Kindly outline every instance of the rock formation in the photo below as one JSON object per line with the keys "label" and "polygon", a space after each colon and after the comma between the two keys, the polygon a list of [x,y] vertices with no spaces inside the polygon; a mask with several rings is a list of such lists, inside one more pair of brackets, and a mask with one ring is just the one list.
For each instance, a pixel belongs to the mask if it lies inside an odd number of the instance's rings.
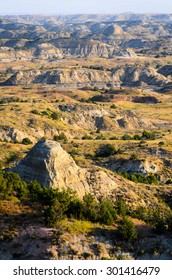
{"label": "rock formation", "polygon": [[164,66],[158,70],[158,74],[159,73],[167,77],[172,75],[172,65],[166,65]]}
{"label": "rock formation", "polygon": [[70,155],[65,151],[63,149],[60,144],[49,140],[40,141],[32,148],[24,159],[15,167],[10,170],[17,173],[22,177],[22,179],[28,182],[33,180],[37,180],[41,185],[53,188],[65,189],[70,188],[76,191],[80,197],[84,196],[87,193],[93,193],[100,197],[101,194],[110,194],[111,190],[115,189],[117,185],[115,181],[107,174],[100,169],[96,170],[89,170],[82,168],[78,167]]}
{"label": "rock formation", "polygon": [[151,86],[159,86],[157,87],[165,86],[170,80],[164,76],[156,72],[156,70],[152,68],[145,68],[135,67],[123,66],[114,68],[112,73],[109,71],[104,70],[82,69],[61,69],[53,71],[48,71],[46,72],[38,70],[33,70],[19,71],[15,73],[8,79],[4,83],[4,85],[18,85],[41,84],[56,84],[57,86],[70,87],[76,88],[91,85],[93,86],[98,85],[102,87],[106,84],[112,83],[115,86],[137,86],[142,84],[140,83],[144,83]]}
{"label": "rock formation", "polygon": [[109,163],[109,169],[116,171],[132,173],[134,172],[139,173],[143,173],[141,174],[147,175],[151,173],[157,173],[161,170],[163,169],[163,164],[161,160],[153,160],[149,159],[141,160],[133,160],[119,159],[119,160],[112,162]]}
{"label": "rock formation", "polygon": [[28,137],[29,136],[25,133],[16,128],[15,128],[8,126],[0,126],[0,137],[1,141],[19,142],[22,142],[23,139]]}

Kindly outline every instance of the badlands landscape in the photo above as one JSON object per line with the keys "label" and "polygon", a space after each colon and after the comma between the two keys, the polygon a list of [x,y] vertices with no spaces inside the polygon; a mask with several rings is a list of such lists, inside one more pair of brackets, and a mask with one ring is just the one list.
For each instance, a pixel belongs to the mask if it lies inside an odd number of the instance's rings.
{"label": "badlands landscape", "polygon": [[172,14],[131,14],[107,15],[36,16],[0,16],[0,197],[0,259],[10,260],[27,259],[84,259],[93,260],[151,259],[172,259],[172,82]]}

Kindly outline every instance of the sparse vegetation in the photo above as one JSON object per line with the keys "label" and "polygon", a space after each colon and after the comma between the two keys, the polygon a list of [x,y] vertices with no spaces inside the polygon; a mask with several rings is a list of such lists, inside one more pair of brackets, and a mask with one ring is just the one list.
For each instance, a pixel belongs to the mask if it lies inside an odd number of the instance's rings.
{"label": "sparse vegetation", "polygon": [[155,139],[155,133],[146,131],[144,130],[142,134],[142,139]]}
{"label": "sparse vegetation", "polygon": [[117,109],[117,106],[114,104],[113,104],[109,107],[112,109]]}
{"label": "sparse vegetation", "polygon": [[99,157],[108,157],[116,154],[117,152],[116,148],[111,144],[108,144],[101,146],[96,153],[96,156]]}
{"label": "sparse vegetation", "polygon": [[54,120],[59,120],[59,118],[60,118],[58,113],[56,112],[52,112],[51,114],[51,118]]}
{"label": "sparse vegetation", "polygon": [[132,155],[131,153],[130,160],[138,160],[138,155],[134,153]]}
{"label": "sparse vegetation", "polygon": [[136,183],[152,184],[158,184],[158,180],[156,175],[154,174],[152,174],[145,176],[144,175],[140,173],[136,173],[136,172],[130,174],[126,172],[118,172],[118,174],[129,180],[130,180]]}
{"label": "sparse vegetation", "polygon": [[[56,17],[47,23],[44,17],[27,17],[28,24],[23,24],[26,18],[21,17],[2,17],[0,25],[2,38],[0,49],[0,166],[0,256],[12,256],[17,244],[18,248],[13,258],[23,258],[25,239],[37,253],[41,247],[49,246],[45,258],[116,259],[144,257],[146,253],[156,258],[163,256],[165,246],[169,247],[164,255],[171,258],[169,237],[172,230],[172,181],[171,158],[172,147],[171,128],[171,100],[172,84],[171,47],[170,43],[171,36],[169,15],[156,16],[146,15],[137,22],[137,33],[133,21],[133,15],[124,16],[113,25],[111,16],[94,15],[91,22],[90,17],[79,15],[72,18]],[[70,164],[67,168],[61,157],[57,156],[64,173],[62,181],[59,168],[53,169],[58,172],[59,179],[49,188],[40,185],[37,181],[25,182],[15,173],[7,172],[27,155],[33,143],[41,140],[54,140],[56,147],[62,148],[74,158],[68,157]],[[46,166],[45,161],[37,165],[35,174],[43,164],[46,169],[51,159]],[[27,251],[26,258],[37,258],[36,254],[32,256]],[[61,187],[57,188],[59,182],[64,182],[65,190]],[[50,170],[45,180],[49,180],[48,175],[54,172]],[[163,246],[157,243],[164,239]],[[29,180],[29,175],[21,177]],[[45,244],[41,246],[41,239]],[[77,171],[73,172],[74,165]],[[25,231],[27,236],[22,237]],[[44,237],[45,231],[48,237]],[[8,249],[14,245],[14,249]]]}
{"label": "sparse vegetation", "polygon": [[33,114],[35,114],[39,115],[39,111],[35,109],[31,110],[32,115]]}
{"label": "sparse vegetation", "polygon": [[[98,225],[111,225],[111,231],[114,231],[114,237],[117,232],[118,240],[123,242],[126,241],[135,242],[139,237],[138,233],[135,226],[130,217],[130,216],[138,218],[145,221],[152,226],[156,233],[159,234],[163,233],[172,229],[171,218],[172,214],[164,216],[163,209],[156,210],[152,208],[140,207],[136,209],[129,208],[125,202],[121,197],[115,202],[110,201],[110,199],[105,198],[98,201],[95,200],[94,196],[87,194],[81,200],[77,197],[76,193],[70,190],[59,191],[58,189],[50,189],[45,187],[41,187],[36,181],[31,182],[28,184],[21,180],[18,174],[10,172],[0,172],[0,201],[10,201],[16,204],[22,202],[23,205],[30,205],[35,213],[35,209],[39,216],[39,220],[42,219],[49,226],[56,228],[60,223],[63,230],[61,234],[59,233],[56,243],[59,239],[66,232],[72,235],[83,234],[89,233]],[[18,231],[9,231],[7,230],[0,234],[0,239],[4,241],[10,241],[16,236]],[[115,222],[118,226],[118,229],[112,227]],[[37,238],[37,235],[32,234],[31,238]],[[0,213],[2,216],[1,209],[1,205],[0,208]]]}
{"label": "sparse vegetation", "polygon": [[132,138],[129,134],[125,134],[122,136],[122,140],[131,140]]}
{"label": "sparse vegetation", "polygon": [[23,138],[22,143],[22,144],[27,145],[32,144],[32,141],[27,137],[25,138]]}
{"label": "sparse vegetation", "polygon": [[86,134],[81,138],[84,140],[92,140],[93,139],[92,136]]}
{"label": "sparse vegetation", "polygon": [[120,221],[118,228],[118,233],[119,237],[125,240],[130,241],[134,241],[137,237],[137,232],[133,222],[128,218],[126,216],[124,219]]}
{"label": "sparse vegetation", "polygon": [[62,141],[67,142],[67,140],[68,140],[66,135],[64,135],[66,134],[62,132],[58,135],[54,135],[54,140],[58,142],[58,141]]}

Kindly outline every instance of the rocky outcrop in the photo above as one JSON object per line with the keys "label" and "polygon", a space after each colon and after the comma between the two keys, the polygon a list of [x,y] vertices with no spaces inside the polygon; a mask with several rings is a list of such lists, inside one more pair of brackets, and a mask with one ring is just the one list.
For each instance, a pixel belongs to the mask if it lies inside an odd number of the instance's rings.
{"label": "rocky outcrop", "polygon": [[118,40],[120,39],[121,40],[128,40],[132,39],[132,35],[131,35],[123,30],[122,27],[116,24],[112,24],[110,25],[104,30],[103,35],[107,38],[111,37],[112,39],[113,37]]}
{"label": "rocky outcrop", "polygon": [[113,54],[116,56],[120,56],[128,58],[137,58],[137,54],[136,53],[132,48],[128,48],[126,49],[122,49],[118,50]]}
{"label": "rocky outcrop", "polygon": [[[0,33],[1,43],[0,47],[11,47],[10,51],[3,54],[12,57],[11,52],[17,58],[30,60],[31,58],[52,59],[54,60],[73,56],[76,57],[99,57],[110,58],[116,56],[136,57],[135,52],[145,53],[155,55],[171,55],[171,25],[166,23],[166,21],[171,21],[171,15],[149,15],[123,14],[121,15],[81,15],[53,17],[38,17],[31,16],[26,18],[21,16],[12,17],[8,16],[8,20],[2,18],[0,21]],[[0,54],[1,59],[5,60]],[[22,24],[28,22],[31,24]]]}
{"label": "rocky outcrop", "polygon": [[23,139],[28,137],[29,136],[25,133],[15,128],[8,126],[1,126],[0,129],[0,137],[1,141],[16,142],[22,142]]}
{"label": "rocky outcrop", "polygon": [[67,104],[65,105],[59,105],[59,109],[62,111],[71,114],[66,114],[66,116],[63,120],[68,124],[73,126],[73,127],[85,129],[91,129],[95,130],[97,128],[101,129],[105,129],[106,128],[106,124],[105,118],[109,116],[110,115],[108,111],[100,107],[96,106],[89,105],[71,104]]}
{"label": "rocky outcrop", "polygon": [[28,85],[34,82],[33,81],[33,80],[36,75],[39,75],[40,72],[39,71],[29,70],[27,71],[19,71],[17,72],[8,79],[4,84],[10,86],[16,85],[17,84],[24,85]]}
{"label": "rocky outcrop", "polygon": [[93,193],[99,196],[102,194],[109,195],[113,189],[115,189],[117,185],[111,176],[99,169],[95,170],[90,170],[78,167],[72,158],[68,153],[64,151],[60,144],[53,141],[46,140],[38,142],[30,151],[27,155],[18,165],[11,169],[11,171],[18,173],[22,179],[28,182],[30,181],[37,180],[41,185],[53,188],[66,189],[70,188],[76,191],[80,197],[84,196],[87,193]]}
{"label": "rocky outcrop", "polygon": [[[95,230],[95,226],[90,230],[89,235],[86,233],[71,233],[59,225],[57,229],[46,227],[42,224],[29,224],[23,220],[22,225],[16,231],[6,232],[6,236],[14,235],[14,237],[9,239],[0,240],[0,260],[100,260],[104,259],[115,260],[119,260],[121,256],[126,260],[172,260],[171,252],[172,248],[172,240],[169,234],[165,235],[156,235],[147,227],[139,231],[142,237],[132,244],[126,241],[121,242],[122,246],[118,247],[119,241],[116,237],[116,231],[111,229],[105,228],[100,226],[99,230]],[[71,229],[76,228],[75,221],[68,222]],[[78,221],[79,227],[83,224]]]}
{"label": "rocky outcrop", "polygon": [[28,182],[33,180],[37,180],[40,184],[44,186],[56,188],[57,187],[61,189],[63,188],[67,189],[68,188],[74,188],[79,191],[81,195],[89,192],[89,186],[85,179],[85,172],[77,166],[72,158],[62,148],[58,143],[51,141],[40,141],[34,146],[23,160],[12,170],[20,175],[24,180]]}
{"label": "rocky outcrop", "polygon": [[110,83],[115,86],[121,86],[119,85],[128,86],[138,86],[144,84],[151,86],[156,86],[161,87],[166,85],[166,84],[171,81],[164,76],[157,73],[155,69],[151,68],[145,68],[135,67],[124,66],[120,67],[114,68],[112,72],[104,70],[84,69],[62,69],[51,71],[44,72],[40,70],[36,70],[18,71],[7,80],[4,83],[4,85],[16,85],[39,84],[55,84],[59,86],[70,87],[94,86],[97,85],[103,86]]}
{"label": "rocky outcrop", "polygon": [[42,44],[37,45],[34,52],[33,51],[33,56],[36,57],[42,58],[45,59],[45,58],[52,59],[60,59],[64,57],[63,53],[61,49],[55,47],[51,44],[46,43],[42,43]]}
{"label": "rocky outcrop", "polygon": [[83,57],[101,57],[108,58],[113,57],[114,53],[115,53],[117,48],[108,44],[95,40],[85,40],[84,42],[78,39],[79,40],[72,40],[68,39],[68,41],[62,41],[55,45],[56,47],[60,49],[63,54],[64,57],[70,56]]}
{"label": "rocky outcrop", "polygon": [[114,71],[113,76],[115,81],[118,82],[124,86],[139,86],[143,83],[147,84],[148,85],[156,86],[160,87],[166,84],[169,81],[162,75],[157,73],[155,69],[151,68],[147,68],[133,67],[130,66],[126,67],[121,67],[114,69]]}
{"label": "rocky outcrop", "polygon": [[150,159],[149,161],[148,159],[144,160],[134,160],[118,159],[120,160],[113,161],[108,163],[108,166],[111,170],[116,171],[131,173],[138,172],[136,173],[141,173],[145,175],[147,175],[150,173],[157,173],[162,170],[163,166],[163,162],[160,160],[155,160],[157,161]]}
{"label": "rocky outcrop", "polygon": [[158,74],[159,73],[167,77],[168,76],[172,75],[172,65],[166,65],[162,67],[158,70]]}
{"label": "rocky outcrop", "polygon": [[48,72],[38,71],[29,70],[27,71],[20,71],[16,73],[7,80],[4,84],[7,85],[15,85],[19,84],[21,85],[36,84],[40,83],[45,84],[56,84],[60,86],[72,87],[76,87],[78,86],[80,87],[84,85],[90,85],[90,84],[94,85],[98,83],[102,85],[103,87],[104,82],[110,82],[112,78],[111,74],[105,71],[99,71],[87,69],[80,69],[74,70],[76,69],[69,70],[65,69],[67,70],[46,71]]}

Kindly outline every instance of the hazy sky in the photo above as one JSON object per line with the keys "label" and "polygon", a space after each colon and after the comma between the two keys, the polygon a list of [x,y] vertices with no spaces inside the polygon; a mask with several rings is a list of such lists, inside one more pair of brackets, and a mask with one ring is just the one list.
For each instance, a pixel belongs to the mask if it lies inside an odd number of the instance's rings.
{"label": "hazy sky", "polygon": [[1,0],[0,9],[0,14],[56,14],[54,15],[63,14],[91,13],[112,13],[110,14],[117,13],[129,12],[142,13],[172,13],[172,0]]}

